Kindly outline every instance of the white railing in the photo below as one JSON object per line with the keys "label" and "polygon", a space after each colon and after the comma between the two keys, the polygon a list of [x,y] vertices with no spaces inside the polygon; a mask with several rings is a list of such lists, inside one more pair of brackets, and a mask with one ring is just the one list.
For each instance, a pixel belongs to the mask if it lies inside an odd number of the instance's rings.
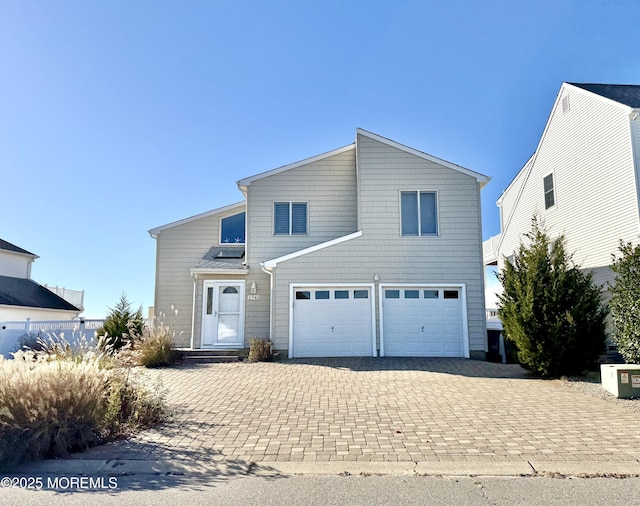
{"label": "white railing", "polygon": [[12,321],[0,322],[0,355],[8,357],[11,352],[17,351],[18,344],[20,339],[23,335],[32,333],[37,334],[39,333],[59,336],[63,333],[66,340],[72,342],[84,337],[89,340],[93,339],[95,332],[104,324],[104,319],[51,320],[43,321],[33,321],[27,319],[22,321]]}
{"label": "white railing", "polygon": [[499,319],[498,313],[498,309],[494,308],[489,308],[487,309],[486,310],[486,319]]}
{"label": "white railing", "polygon": [[83,302],[84,304],[84,290],[72,290],[64,287],[52,286],[45,284],[43,286],[57,295],[61,297],[70,303],[82,310],[84,309]]}
{"label": "white railing", "polygon": [[502,330],[503,328],[502,323],[498,315],[498,308],[487,308],[485,312],[486,320],[486,326],[488,330]]}
{"label": "white railing", "polygon": [[483,250],[483,257],[484,265],[491,265],[496,263],[498,259],[498,251],[497,251],[501,238],[501,234],[490,237],[490,238],[482,242]]}

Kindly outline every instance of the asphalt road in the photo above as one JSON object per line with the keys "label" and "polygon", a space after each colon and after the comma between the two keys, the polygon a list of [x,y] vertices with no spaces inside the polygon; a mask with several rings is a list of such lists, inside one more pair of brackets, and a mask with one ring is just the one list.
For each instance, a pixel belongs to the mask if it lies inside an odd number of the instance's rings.
{"label": "asphalt road", "polygon": [[303,475],[282,477],[239,477],[231,478],[220,476],[185,477],[181,476],[120,476],[116,482],[110,481],[74,484],[70,477],[58,477],[58,490],[48,490],[47,477],[42,490],[28,490],[17,488],[0,489],[0,504],[28,506],[47,505],[127,505],[146,506],[187,504],[191,506],[214,504],[219,506],[258,505],[379,505],[533,505],[586,505],[627,506],[640,504],[640,478],[595,477],[591,478],[559,477],[452,477]]}

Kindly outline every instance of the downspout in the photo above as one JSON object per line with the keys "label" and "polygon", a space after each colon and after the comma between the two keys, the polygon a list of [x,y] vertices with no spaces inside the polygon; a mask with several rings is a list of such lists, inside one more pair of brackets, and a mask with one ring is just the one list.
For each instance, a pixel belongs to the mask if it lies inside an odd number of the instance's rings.
{"label": "downspout", "polygon": [[270,279],[270,298],[269,319],[269,338],[273,343],[273,272],[265,268],[264,263],[260,263],[263,272],[269,275]]}
{"label": "downspout", "polygon": [[194,284],[193,285],[193,292],[192,315],[192,326],[191,330],[190,349],[193,350],[194,348],[195,323],[196,317],[195,319],[196,311],[196,296],[197,278],[197,274],[194,273],[192,276]]}

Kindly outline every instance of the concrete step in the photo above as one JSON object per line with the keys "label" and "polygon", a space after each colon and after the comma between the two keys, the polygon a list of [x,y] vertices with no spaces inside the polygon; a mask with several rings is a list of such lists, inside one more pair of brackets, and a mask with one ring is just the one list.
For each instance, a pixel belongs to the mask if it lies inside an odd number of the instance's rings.
{"label": "concrete step", "polygon": [[188,364],[199,363],[216,363],[233,362],[237,362],[242,360],[240,356],[234,355],[198,355],[196,356],[185,356],[183,359],[184,363],[190,363]]}
{"label": "concrete step", "polygon": [[184,363],[206,363],[229,362],[235,362],[240,361],[248,356],[248,350],[242,349],[218,349],[214,350],[210,349],[198,349],[194,350],[186,349],[180,350]]}

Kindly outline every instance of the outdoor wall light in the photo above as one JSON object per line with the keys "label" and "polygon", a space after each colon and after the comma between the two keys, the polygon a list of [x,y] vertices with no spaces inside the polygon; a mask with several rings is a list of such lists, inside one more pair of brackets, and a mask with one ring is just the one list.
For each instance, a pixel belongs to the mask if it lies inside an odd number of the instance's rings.
{"label": "outdoor wall light", "polygon": [[256,294],[257,290],[257,285],[255,281],[252,281],[250,287],[250,293],[252,294]]}

